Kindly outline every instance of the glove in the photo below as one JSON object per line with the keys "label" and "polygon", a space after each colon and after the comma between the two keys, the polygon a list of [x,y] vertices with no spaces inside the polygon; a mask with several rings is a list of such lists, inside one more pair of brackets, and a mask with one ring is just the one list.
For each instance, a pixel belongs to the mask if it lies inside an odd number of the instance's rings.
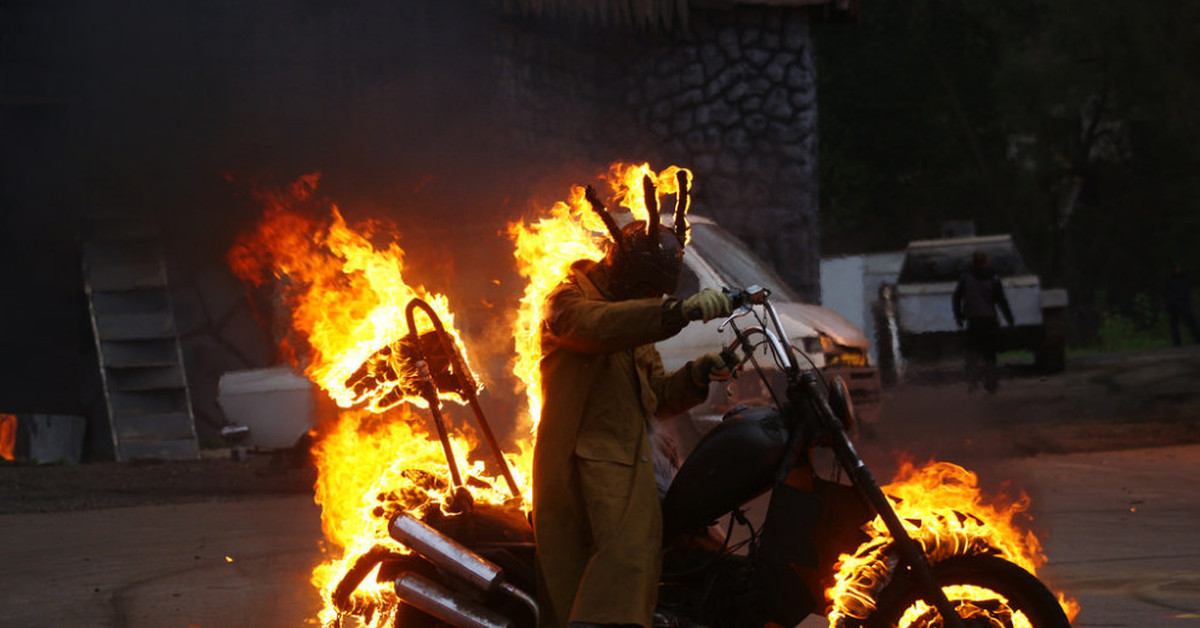
{"label": "glove", "polygon": [[721,292],[711,288],[706,288],[682,301],[682,309],[686,318],[690,320],[700,320],[707,322],[719,317],[729,316],[732,312],[732,303],[728,297]]}
{"label": "glove", "polygon": [[721,353],[708,353],[693,361],[691,367],[691,374],[694,382],[698,385],[703,386],[713,381],[726,381],[731,377],[732,373],[730,366]]}

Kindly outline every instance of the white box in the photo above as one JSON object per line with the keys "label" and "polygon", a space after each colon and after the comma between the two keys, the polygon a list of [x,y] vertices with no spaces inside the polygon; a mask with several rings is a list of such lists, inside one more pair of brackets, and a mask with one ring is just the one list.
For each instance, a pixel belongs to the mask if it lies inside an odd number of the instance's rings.
{"label": "white box", "polygon": [[273,367],[273,368],[226,372],[219,381],[218,403],[231,423],[250,428],[245,445],[273,449],[290,448],[309,430],[315,425],[314,385],[306,378],[297,374],[289,367]]}

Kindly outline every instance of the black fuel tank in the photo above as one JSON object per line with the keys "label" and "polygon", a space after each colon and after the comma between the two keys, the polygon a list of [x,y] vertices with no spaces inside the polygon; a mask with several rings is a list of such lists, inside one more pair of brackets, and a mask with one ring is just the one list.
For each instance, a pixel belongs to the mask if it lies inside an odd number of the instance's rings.
{"label": "black fuel tank", "polygon": [[699,442],[677,473],[662,502],[664,522],[664,543],[669,543],[677,533],[704,526],[769,489],[786,449],[787,436],[777,410],[770,407],[753,407],[733,411]]}

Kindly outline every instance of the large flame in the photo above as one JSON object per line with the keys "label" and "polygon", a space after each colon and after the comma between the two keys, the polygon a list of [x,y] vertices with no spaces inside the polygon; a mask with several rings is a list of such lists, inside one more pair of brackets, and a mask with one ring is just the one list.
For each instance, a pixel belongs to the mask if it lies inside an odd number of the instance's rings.
{"label": "large flame", "polygon": [[[513,369],[523,386],[527,399],[531,430],[535,430],[540,419],[542,404],[539,362],[541,357],[540,328],[546,297],[568,276],[570,265],[579,260],[601,260],[607,249],[609,237],[602,221],[591,209],[585,197],[585,187],[573,186],[566,200],[557,202],[543,215],[524,222],[514,222],[509,225],[509,235],[514,241],[518,272],[527,282],[513,327],[516,356]],[[612,199],[620,206],[629,211],[633,220],[646,220],[648,216],[643,181],[648,175],[655,184],[658,196],[678,194],[677,174],[682,168],[674,165],[656,173],[648,163],[632,164],[618,162],[611,165],[602,177],[609,186]]]}
{"label": "large flame", "polygon": [[[313,200],[320,175],[312,174],[299,178],[286,192],[264,193],[257,196],[267,207],[255,231],[239,238],[228,255],[230,266],[240,278],[260,286],[274,279],[289,312],[292,331],[300,337],[285,339],[284,352],[296,356],[298,347],[309,361],[304,373],[343,408],[365,404],[379,412],[404,400],[388,397],[391,387],[356,388],[345,385],[363,365],[395,345],[409,331],[404,310],[412,299],[421,298],[431,305],[453,337],[462,345],[447,298],[404,280],[404,253],[381,223],[371,222],[350,229],[336,206],[331,204],[329,218],[307,217],[296,208]],[[419,334],[434,329],[426,316],[415,316]],[[378,237],[389,237],[394,240],[381,250],[371,243]]]}
{"label": "large flame", "polygon": [[[932,462],[919,468],[906,460],[893,482],[883,487],[906,530],[920,544],[931,561],[936,562],[953,555],[995,554],[1033,573],[1046,561],[1040,543],[1034,534],[1017,524],[1030,505],[1027,496],[986,498],[980,489],[975,474],[952,463]],[[846,618],[865,619],[875,608],[875,598],[887,583],[893,566],[888,563],[891,538],[881,518],[877,516],[863,528],[870,537],[854,554],[841,556],[833,586],[826,592],[833,605],[829,618],[831,626],[840,626]],[[975,587],[946,588],[951,600],[1004,599],[993,592]],[[915,621],[928,610],[922,603],[910,609],[901,625],[925,625]],[[1078,612],[1078,605],[1060,594],[1060,601],[1070,618]],[[1018,612],[1014,626],[1029,626],[1028,620]]]}
{"label": "large flame", "polygon": [[[406,385],[419,371],[404,358],[407,333],[424,334],[435,328],[429,317],[418,311],[413,318],[416,328],[410,331],[405,311],[412,299],[427,301],[467,359],[448,299],[405,279],[404,253],[394,232],[377,221],[349,227],[336,206],[318,203],[315,194],[319,176],[303,176],[285,191],[259,194],[265,213],[253,232],[240,236],[227,257],[236,274],[257,287],[269,286],[288,319],[289,333],[283,347],[309,378],[343,408],[336,421],[317,431],[313,452],[318,471],[315,500],[322,508],[322,527],[328,542],[329,559],[314,570],[312,579],[326,603],[319,617],[324,625],[335,625],[339,614],[332,601],[333,591],[357,559],[376,545],[401,554],[407,551],[388,537],[386,523],[401,510],[418,516],[427,508],[447,505],[450,471],[441,444],[429,428],[428,412],[413,412],[407,403],[427,408],[428,402]],[[449,434],[451,446],[475,502],[499,504],[510,499],[504,482],[488,476],[481,461],[468,461],[477,441],[465,427]],[[367,601],[373,612],[367,613],[367,624],[385,626],[397,602],[393,591],[368,575],[355,593],[355,602]],[[511,469],[519,484],[527,487],[528,468]],[[328,215],[314,216],[314,204]],[[458,400],[456,395],[441,393],[442,398]]]}

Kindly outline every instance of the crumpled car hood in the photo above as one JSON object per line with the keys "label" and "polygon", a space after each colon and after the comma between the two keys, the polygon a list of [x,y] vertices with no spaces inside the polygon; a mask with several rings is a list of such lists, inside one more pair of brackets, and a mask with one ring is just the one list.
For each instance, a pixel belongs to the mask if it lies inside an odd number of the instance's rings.
{"label": "crumpled car hood", "polygon": [[833,311],[818,305],[794,302],[776,303],[776,308],[782,317],[793,319],[814,330],[830,337],[838,344],[843,346],[860,348],[866,351],[870,346],[869,340],[863,332],[845,318]]}

